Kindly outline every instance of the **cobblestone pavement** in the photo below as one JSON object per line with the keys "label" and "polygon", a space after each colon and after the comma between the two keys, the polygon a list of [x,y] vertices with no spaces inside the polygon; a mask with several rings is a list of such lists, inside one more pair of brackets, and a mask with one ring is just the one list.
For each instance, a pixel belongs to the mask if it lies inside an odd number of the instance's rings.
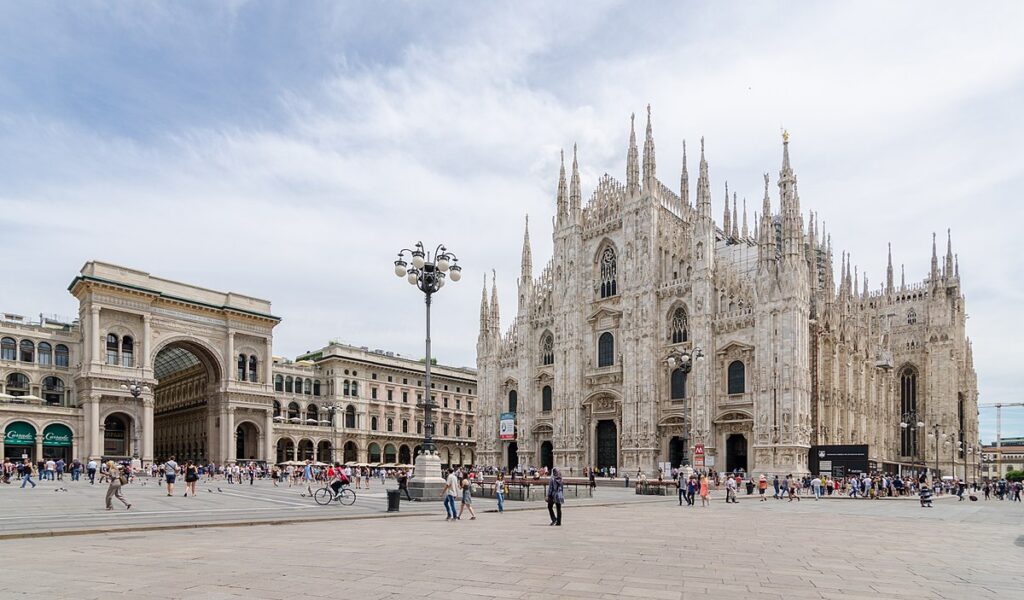
{"label": "cobblestone pavement", "polygon": [[562,527],[550,527],[544,510],[481,514],[477,520],[448,523],[438,515],[265,526],[112,533],[69,537],[45,537],[0,541],[6,568],[0,571],[0,598],[269,598],[318,597],[371,599],[400,598],[670,598],[674,599],[889,598],[989,599],[1019,597],[1024,585],[1024,509],[1019,503],[937,501],[933,509],[922,509],[913,501],[846,501],[758,502],[743,497],[738,505],[725,505],[720,498],[709,508],[686,508],[668,500],[568,507]]}

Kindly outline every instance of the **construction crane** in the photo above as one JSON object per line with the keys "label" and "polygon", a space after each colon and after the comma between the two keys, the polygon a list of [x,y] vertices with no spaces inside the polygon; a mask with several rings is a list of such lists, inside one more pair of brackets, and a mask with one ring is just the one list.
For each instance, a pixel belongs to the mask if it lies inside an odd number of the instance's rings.
{"label": "construction crane", "polygon": [[1024,402],[1020,402],[1016,403],[996,403],[988,406],[994,406],[996,410],[997,432],[996,441],[997,455],[997,475],[1002,478],[1002,464],[1001,441],[1001,411],[1003,407],[1024,407]]}

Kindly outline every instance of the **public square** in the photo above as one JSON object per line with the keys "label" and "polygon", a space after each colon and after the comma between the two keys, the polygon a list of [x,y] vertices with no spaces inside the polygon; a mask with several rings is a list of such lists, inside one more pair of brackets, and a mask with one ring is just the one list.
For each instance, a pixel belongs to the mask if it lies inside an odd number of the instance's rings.
{"label": "public square", "polygon": [[[257,484],[256,489],[206,493],[195,500],[168,498],[131,485],[127,491],[139,515],[158,514],[163,525],[178,524],[174,530],[127,531],[55,537],[42,534],[0,541],[9,566],[0,576],[0,596],[7,598],[283,598],[302,597],[357,598],[669,598],[673,599],[784,598],[1008,598],[1017,596],[1024,583],[1020,568],[1024,547],[1020,505],[1007,502],[957,502],[954,497],[938,498],[933,509],[924,509],[913,499],[871,501],[843,499],[759,502],[742,495],[739,504],[726,505],[720,492],[709,508],[678,506],[673,498],[637,497],[624,488],[600,488],[589,506],[567,501],[563,527],[550,527],[542,502],[512,502],[504,514],[495,513],[492,500],[477,499],[478,519],[446,523],[440,503],[402,507],[401,517],[387,517],[380,489],[348,508],[314,506],[295,491],[282,493]],[[32,520],[60,513],[69,494],[40,490],[34,495],[7,488],[0,490],[0,502]],[[102,513],[100,490],[79,490],[79,499],[90,498],[91,506],[78,508],[60,525],[70,528]],[[237,527],[192,527],[193,522],[217,512],[225,523],[251,519],[256,510],[278,524]],[[340,510],[354,518],[321,522],[301,522]],[[118,509],[107,524],[122,526],[136,515]]]}

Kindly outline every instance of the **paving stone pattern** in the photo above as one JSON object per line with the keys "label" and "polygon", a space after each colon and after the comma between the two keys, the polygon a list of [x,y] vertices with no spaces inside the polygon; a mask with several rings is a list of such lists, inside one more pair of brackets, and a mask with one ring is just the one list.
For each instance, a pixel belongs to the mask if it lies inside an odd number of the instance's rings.
{"label": "paving stone pattern", "polygon": [[0,542],[7,567],[0,572],[0,598],[366,598],[442,598],[446,600],[493,598],[658,598],[673,599],[890,598],[987,599],[1019,597],[1024,585],[1024,549],[1015,544],[1024,523],[1022,505],[997,502],[962,503],[941,498],[932,509],[922,509],[914,501],[846,501],[758,502],[742,497],[739,505],[725,505],[720,497],[711,508],[680,508],[671,500],[567,507],[562,527],[549,527],[546,511],[482,512],[477,520],[448,523],[438,514],[392,518],[148,532],[119,532],[68,537],[40,537]]}

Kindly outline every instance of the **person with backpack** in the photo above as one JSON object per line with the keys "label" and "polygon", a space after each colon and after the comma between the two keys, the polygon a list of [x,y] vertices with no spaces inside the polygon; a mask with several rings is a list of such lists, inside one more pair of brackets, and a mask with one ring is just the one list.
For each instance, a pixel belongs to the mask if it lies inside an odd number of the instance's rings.
{"label": "person with backpack", "polygon": [[173,496],[174,490],[174,486],[178,469],[178,465],[175,461],[173,455],[164,463],[163,468],[167,489],[167,496]]}

